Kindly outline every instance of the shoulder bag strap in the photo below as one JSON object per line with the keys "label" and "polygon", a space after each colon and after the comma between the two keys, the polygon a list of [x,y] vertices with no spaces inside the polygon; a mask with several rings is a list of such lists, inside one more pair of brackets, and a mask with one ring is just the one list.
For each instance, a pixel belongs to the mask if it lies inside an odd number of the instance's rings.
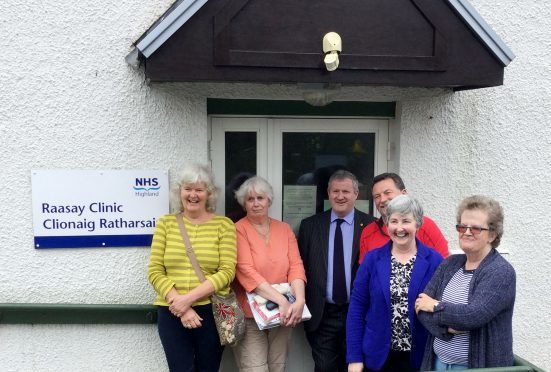
{"label": "shoulder bag strap", "polygon": [[176,217],[184,243],[186,248],[186,252],[191,263],[198,277],[201,282],[205,281],[206,279],[201,269],[196,257],[187,233],[183,219],[182,213],[177,213]]}

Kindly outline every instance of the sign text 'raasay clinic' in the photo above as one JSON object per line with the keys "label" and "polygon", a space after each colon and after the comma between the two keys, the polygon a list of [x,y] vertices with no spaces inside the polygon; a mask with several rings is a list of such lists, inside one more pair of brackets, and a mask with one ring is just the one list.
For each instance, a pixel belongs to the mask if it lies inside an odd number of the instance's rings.
{"label": "sign text 'raasay clinic'", "polygon": [[[42,213],[45,215],[53,214],[52,218],[47,218],[43,220],[43,228],[50,230],[64,230],[68,229],[81,230],[92,232],[96,230],[96,228],[105,229],[134,228],[149,228],[155,226],[155,217],[148,220],[128,220],[121,217],[116,218],[116,214],[120,214],[124,213],[124,207],[122,204],[101,202],[93,202],[87,205],[54,205],[47,203],[42,203]],[[80,217],[88,212],[92,214],[99,213],[103,215],[110,214],[114,214],[113,218],[107,218],[91,219],[89,218],[73,219],[75,217]],[[61,217],[67,216],[68,218]]]}

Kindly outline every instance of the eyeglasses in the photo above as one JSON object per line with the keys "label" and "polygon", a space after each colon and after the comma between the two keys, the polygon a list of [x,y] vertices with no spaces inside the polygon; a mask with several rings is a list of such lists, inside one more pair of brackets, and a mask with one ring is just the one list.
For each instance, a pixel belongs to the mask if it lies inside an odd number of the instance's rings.
{"label": "eyeglasses", "polygon": [[457,224],[456,227],[457,232],[462,233],[466,233],[466,231],[470,229],[470,230],[473,235],[478,235],[483,231],[489,231],[493,230],[490,228],[486,228],[479,226],[469,226],[462,224]]}

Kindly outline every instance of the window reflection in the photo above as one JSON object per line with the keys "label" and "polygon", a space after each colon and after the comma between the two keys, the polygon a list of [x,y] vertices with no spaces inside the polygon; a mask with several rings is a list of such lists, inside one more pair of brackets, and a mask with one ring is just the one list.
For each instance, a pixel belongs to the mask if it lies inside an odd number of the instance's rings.
{"label": "window reflection", "polygon": [[256,174],[257,144],[257,132],[225,132],[225,139],[225,212],[226,216],[235,222],[245,216],[245,212],[235,199],[234,194],[244,181]]}
{"label": "window reflection", "polygon": [[[283,133],[283,185],[315,185],[317,189],[316,196],[316,214],[325,210],[324,202],[327,198],[328,179],[336,170],[345,169],[356,175],[360,184],[360,193],[358,199],[369,201],[371,197],[369,190],[370,183],[374,176],[375,133]],[[367,202],[371,213],[372,206],[370,202]]]}

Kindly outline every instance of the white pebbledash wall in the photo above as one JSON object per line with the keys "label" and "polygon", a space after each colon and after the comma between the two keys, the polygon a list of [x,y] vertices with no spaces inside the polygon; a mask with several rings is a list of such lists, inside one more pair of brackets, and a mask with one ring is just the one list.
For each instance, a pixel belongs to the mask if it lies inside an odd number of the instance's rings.
{"label": "white pebbledash wall", "polygon": [[[0,147],[2,190],[0,194],[0,303],[151,303],[154,295],[145,277],[148,248],[34,250],[33,245],[30,169],[177,169],[186,161],[207,159],[206,97],[231,98],[302,99],[295,86],[238,84],[179,84],[147,85],[142,72],[134,70],[123,61],[132,44],[173,2],[169,1],[44,0],[38,3],[4,0],[0,14],[2,29],[0,61]],[[551,180],[551,128],[548,123],[551,112],[551,21],[551,8],[544,2],[532,0],[520,4],[495,0],[470,0],[475,7],[518,56],[505,71],[505,81],[502,87],[453,93],[443,90],[380,88],[344,88],[339,100],[399,101],[398,115],[400,151],[397,163],[410,191],[421,200],[428,214],[439,222],[452,247],[456,249],[455,208],[460,198],[475,193],[491,195],[504,204],[506,219],[502,249],[517,271],[517,298],[514,321],[514,352],[546,369],[551,369],[551,292],[549,284],[551,242],[547,239],[551,201],[548,191]],[[154,325],[2,325],[0,319],[0,371],[159,371],[168,370]]]}

